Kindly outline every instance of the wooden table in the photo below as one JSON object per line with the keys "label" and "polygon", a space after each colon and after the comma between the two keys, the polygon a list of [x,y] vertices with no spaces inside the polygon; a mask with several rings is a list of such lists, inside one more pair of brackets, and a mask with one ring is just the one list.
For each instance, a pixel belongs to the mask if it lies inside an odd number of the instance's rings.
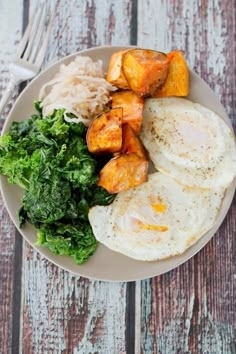
{"label": "wooden table", "polygon": [[[80,353],[119,354],[124,353],[197,354],[231,354],[236,353],[236,238],[236,205],[235,199],[221,228],[207,245],[194,257],[178,268],[164,275],[139,282],[123,283],[113,283],[94,281],[70,274],[50,263],[27,244],[17,232],[0,199],[0,353]],[[233,123],[236,124],[236,109],[235,14],[236,8],[234,0],[177,0],[56,0],[56,14],[44,68],[66,55],[82,49],[105,44],[121,45],[134,44],[163,51],[179,48],[184,50],[189,66],[207,82],[219,97]],[[8,65],[14,54],[36,0],[0,0],[0,97],[9,81]],[[20,90],[16,89],[12,100],[8,106],[6,112],[10,109]]]}

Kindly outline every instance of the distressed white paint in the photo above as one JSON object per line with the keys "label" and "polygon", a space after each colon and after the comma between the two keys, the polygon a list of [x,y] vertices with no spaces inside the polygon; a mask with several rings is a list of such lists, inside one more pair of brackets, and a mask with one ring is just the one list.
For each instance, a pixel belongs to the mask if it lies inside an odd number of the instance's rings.
{"label": "distressed white paint", "polygon": [[[50,2],[51,8],[55,7],[55,17],[49,42],[49,48],[43,67],[47,67],[54,62],[59,59],[74,52],[94,46],[105,45],[128,45],[130,40],[130,23],[131,9],[130,0],[123,0],[118,2],[113,0],[105,1],[101,0],[99,1],[85,0],[81,1],[77,0],[53,0]],[[30,5],[30,12],[32,13],[38,0],[31,0]]]}
{"label": "distressed white paint", "polygon": [[[27,311],[28,320],[27,324],[23,321],[22,325],[27,325],[27,329],[24,334],[25,338],[22,338],[23,343],[20,344],[24,347],[26,341],[31,341],[33,346],[36,348],[42,348],[42,340],[43,342],[43,347],[46,352],[52,350],[56,347],[60,352],[66,348],[63,332],[63,328],[59,324],[59,319],[62,315],[57,311],[58,307],[63,312],[61,304],[53,303],[54,307],[49,315],[50,307],[53,301],[53,297],[57,296],[58,302],[64,300],[61,297],[63,291],[58,293],[58,289],[56,287],[51,289],[49,282],[52,282],[52,276],[48,271],[50,267],[48,268],[45,260],[37,261],[37,255],[28,262],[28,266],[23,268],[22,297],[23,310]],[[59,287],[63,290],[63,282]],[[28,273],[33,270],[32,274]],[[61,276],[62,271],[60,271]]]}
{"label": "distressed white paint", "polygon": [[[190,68],[200,74],[212,88],[224,105],[228,114],[232,117],[232,108],[233,107],[232,96],[224,94],[231,83],[231,77],[224,74],[225,70],[235,56],[233,47],[234,39],[233,29],[235,29],[235,17],[232,12],[232,19],[228,19],[231,23],[231,27],[227,28],[223,18],[222,6],[223,8],[225,3],[225,9],[230,15],[226,2],[219,1],[221,0],[203,2],[200,0],[190,2],[186,0],[176,2],[177,6],[171,1],[162,0],[158,1],[153,0],[145,1],[140,0],[138,8],[139,10],[139,20],[138,43],[141,46],[167,52],[173,49],[182,49],[185,53]],[[172,9],[177,7],[178,9],[177,15]],[[204,11],[204,2],[206,7]]]}
{"label": "distressed white paint", "polygon": [[[45,344],[45,352],[59,352],[67,347],[65,332],[71,320],[70,308],[75,301],[77,307],[73,308],[73,314],[83,316],[88,310],[88,316],[85,322],[85,332],[81,341],[75,342],[73,349],[74,353],[95,352],[103,353],[124,352],[125,332],[124,322],[126,285],[83,281],[49,264],[27,245],[24,249],[22,303],[26,310],[30,326],[22,320],[22,324],[29,330],[24,341],[32,341],[32,350],[39,353]],[[227,59],[233,52],[229,42],[230,34],[225,30],[221,12],[222,1],[207,1],[206,22],[200,21],[201,13],[201,1],[179,1],[179,14],[175,16],[172,10],[173,1],[139,0],[138,45],[165,51],[177,48],[185,50],[189,65],[201,74],[222,98],[229,113],[232,106],[231,95],[225,96],[224,89],[229,86],[230,76],[224,77],[224,69],[227,65]],[[153,309],[153,296],[150,279],[141,283],[147,290],[142,292],[142,306],[140,309],[140,283],[137,283],[136,298],[136,352],[140,353],[139,338],[143,342],[146,335],[144,353],[151,353],[155,343],[159,353],[175,354],[176,344],[188,353],[188,344],[186,334],[190,334],[190,327],[193,314],[194,293],[189,297],[180,290],[180,281],[186,273],[182,273],[169,284],[174,290],[170,292],[172,296],[171,308],[177,311],[169,318],[161,317],[156,319],[156,326],[160,323],[160,327],[149,328],[149,323],[140,323],[140,318],[151,318]],[[44,67],[65,55],[87,47],[88,21],[85,16],[86,4],[91,7],[92,1],[66,0],[62,1],[56,0],[57,10]],[[99,1],[94,1],[96,7],[94,28],[96,28],[96,37],[92,36],[93,44],[129,44],[129,27],[130,9],[128,0],[118,1]],[[0,23],[0,91],[6,86],[8,78],[7,63],[11,60],[15,46],[20,38],[22,7],[22,1],[18,0],[1,2]],[[218,322],[208,308],[205,288],[202,292],[201,314],[197,324],[201,331],[198,337],[198,351],[202,353],[230,353],[230,340],[235,333],[231,324]],[[9,263],[8,271],[11,271],[13,245],[12,238],[14,229],[4,209],[0,209],[1,237],[6,241],[1,251],[2,259]],[[92,330],[96,330],[96,319],[100,319],[103,332],[96,342],[92,342]],[[109,34],[108,17],[114,11],[114,23]],[[156,309],[169,313],[167,308],[159,309],[165,302],[155,302]],[[166,285],[169,277],[174,277],[174,273],[166,277]],[[153,331],[156,331],[155,342],[153,338]],[[31,7],[38,1],[32,0]],[[222,54],[222,48],[227,52]],[[10,287],[7,295],[11,294]],[[9,322],[9,318],[4,319]]]}
{"label": "distressed white paint", "polygon": [[164,52],[170,51],[171,47],[170,48],[171,40],[170,36],[171,32],[166,30],[169,28],[169,23],[171,19],[168,16],[168,1],[159,1],[151,0],[145,1],[139,0],[138,5],[138,45],[145,48],[154,49]]}
{"label": "distressed white paint", "polygon": [[[12,308],[13,274],[14,252],[15,230],[14,226],[3,204],[2,196],[0,194],[0,351],[3,353],[11,353],[11,342],[12,330],[11,326],[12,314]],[[13,1],[0,1],[0,85],[0,100],[9,80],[8,64],[12,59],[16,50],[17,45],[21,35],[22,23],[22,0],[17,0]],[[1,115],[1,119],[5,119],[6,116],[17,94],[17,89],[13,92],[13,96],[5,110]]]}
{"label": "distressed white paint", "polygon": [[224,353],[233,353],[232,340],[235,336],[235,330],[233,326],[227,323],[221,323],[213,318],[213,317],[207,306],[207,296],[205,290],[203,294],[202,305],[202,316],[197,324],[202,327],[202,331],[198,336],[198,340],[197,349],[203,354],[208,354],[210,349],[213,354]]}
{"label": "distressed white paint", "polygon": [[154,351],[154,339],[151,330],[153,330],[150,325],[149,320],[151,323],[152,307],[153,303],[152,302],[152,294],[151,281],[152,280],[148,279],[142,281],[142,291],[141,304],[136,303],[136,306],[141,306],[141,309],[137,308],[136,311],[140,311],[141,315],[139,319],[138,320],[136,316],[136,321],[142,321],[140,326],[140,324],[139,323],[139,327],[141,327],[140,335],[141,346],[142,348],[142,352],[146,354],[151,353]]}
{"label": "distressed white paint", "polygon": [[140,354],[141,352],[141,338],[140,334],[142,330],[141,325],[141,281],[136,281],[135,292],[135,354]]}
{"label": "distressed white paint", "polygon": [[[69,349],[75,353],[109,353],[113,347],[115,353],[120,353],[124,352],[124,337],[125,307],[126,283],[109,283],[85,280],[68,273],[50,264],[40,256],[28,249],[28,260],[23,272],[24,298],[24,302],[25,310],[28,317],[27,327],[29,331],[28,335],[32,348],[41,348],[43,343],[44,352],[49,352],[56,348],[60,352],[68,348],[65,333],[70,321],[77,319],[77,321],[85,321],[84,326],[84,334],[82,340],[76,340],[74,347]],[[98,331],[98,336],[94,335],[94,330]],[[96,327],[98,322],[100,327]]]}
{"label": "distressed white paint", "polygon": [[14,1],[1,1],[0,6],[1,4],[0,19],[0,59],[1,65],[0,69],[1,77],[0,75],[1,81],[3,81],[8,78],[8,63],[13,59],[15,51],[16,51],[17,45],[21,37],[22,25],[22,17],[23,11],[22,4],[22,0],[16,0]]}
{"label": "distressed white paint", "polygon": [[195,298],[195,292],[193,291],[190,298],[187,311],[187,315],[185,321],[185,342],[184,349],[186,353],[189,349],[188,344],[190,329],[192,319],[193,315],[193,310]]}
{"label": "distressed white paint", "polygon": [[[16,51],[17,45],[21,37],[22,29],[23,0],[17,0],[15,1],[1,1],[0,5],[1,9],[0,14],[0,98],[1,100],[3,90],[6,88],[10,78],[8,69],[9,63],[13,60]],[[18,88],[16,87],[12,94],[11,99],[5,109],[1,114],[1,118],[5,118],[11,107],[16,97],[18,92]]]}
{"label": "distressed white paint", "polygon": [[[139,0],[139,20],[138,43],[141,46],[167,52],[173,49],[181,49],[185,52],[190,68],[194,69],[199,73],[204,75],[210,85],[214,85],[214,89],[217,95],[222,95],[224,88],[224,71],[226,63],[226,56],[221,52],[226,46],[227,36],[222,21],[220,1],[207,1],[206,17],[201,13],[202,7],[200,0],[190,2],[186,0],[177,2],[173,6],[173,2],[162,0],[158,1],[154,0],[144,1]],[[197,60],[203,56],[205,63]],[[172,10],[178,8],[178,15]],[[178,21],[174,21],[177,16]]]}
{"label": "distressed white paint", "polygon": [[[109,287],[107,283],[94,281],[90,284],[88,296],[87,300],[89,309],[88,318],[86,322],[85,335],[82,340],[74,349],[74,353],[89,353],[94,354],[100,351],[109,354],[111,350],[117,353],[121,353],[125,351],[124,343],[122,339],[124,340],[125,306],[125,302],[121,300],[126,292],[126,284],[116,283]],[[96,339],[93,336],[93,332],[96,327],[96,322],[99,317],[102,322],[102,326],[101,331]],[[91,340],[95,341],[95,345],[91,343]]]}
{"label": "distressed white paint", "polygon": [[[131,2],[128,0],[124,0],[122,1],[109,1],[103,2],[103,5],[99,4],[99,1],[95,2],[97,9],[95,16],[96,16],[97,30],[97,35],[99,39],[99,45],[126,45],[130,44],[130,26],[131,6]],[[113,25],[109,31],[108,24],[108,19],[111,13],[114,19],[114,27]],[[106,27],[104,28],[103,20],[106,24]]]}

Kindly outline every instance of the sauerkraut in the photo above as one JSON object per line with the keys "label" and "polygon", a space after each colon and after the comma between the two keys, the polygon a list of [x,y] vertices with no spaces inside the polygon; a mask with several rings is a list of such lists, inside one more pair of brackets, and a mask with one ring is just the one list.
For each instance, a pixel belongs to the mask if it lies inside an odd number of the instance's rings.
{"label": "sauerkraut", "polygon": [[59,71],[52,80],[45,84],[40,90],[39,97],[43,111],[43,115],[46,116],[51,113],[56,109],[64,108],[65,110],[64,117],[66,121],[73,122],[77,122],[81,121],[88,126],[91,120],[104,111],[105,108],[111,99],[110,92],[117,89],[104,79],[103,64],[101,60],[94,62],[90,57],[82,56],[77,56],[74,60],[67,65],[62,64]]}

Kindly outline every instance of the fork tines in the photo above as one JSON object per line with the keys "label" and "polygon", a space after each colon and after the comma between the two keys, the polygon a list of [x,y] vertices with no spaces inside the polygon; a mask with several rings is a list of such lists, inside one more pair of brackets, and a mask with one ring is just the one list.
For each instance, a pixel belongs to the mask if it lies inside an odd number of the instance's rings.
{"label": "fork tines", "polygon": [[28,62],[28,63],[38,65],[36,66],[41,66],[43,60],[47,45],[51,29],[53,16],[48,5],[44,2],[43,4],[39,4],[32,15],[30,20],[19,45],[16,55],[16,59],[21,59]]}

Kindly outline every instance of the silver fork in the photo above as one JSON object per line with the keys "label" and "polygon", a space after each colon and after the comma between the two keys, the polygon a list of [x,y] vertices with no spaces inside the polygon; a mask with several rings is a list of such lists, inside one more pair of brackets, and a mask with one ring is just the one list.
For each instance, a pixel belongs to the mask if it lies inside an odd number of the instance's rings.
{"label": "silver fork", "polygon": [[16,53],[15,59],[9,66],[10,80],[8,86],[5,91],[0,102],[0,112],[2,111],[10,96],[15,86],[22,82],[33,78],[39,71],[43,62],[49,38],[50,32],[52,25],[53,16],[50,12],[46,2],[43,4],[39,5],[32,16],[21,40],[18,49]]}

